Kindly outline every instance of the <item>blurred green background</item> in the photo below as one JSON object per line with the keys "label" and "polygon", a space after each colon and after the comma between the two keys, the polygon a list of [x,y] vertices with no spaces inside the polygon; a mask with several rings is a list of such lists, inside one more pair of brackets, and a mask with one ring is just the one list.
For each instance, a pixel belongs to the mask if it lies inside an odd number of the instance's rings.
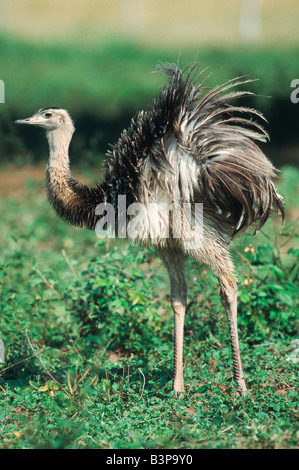
{"label": "blurred green background", "polygon": [[278,1],[270,0],[185,1],[129,0],[85,0],[69,1],[5,0],[0,2],[0,78],[5,82],[5,104],[0,105],[0,148],[1,160],[19,163],[45,161],[47,149],[43,133],[32,129],[16,129],[12,122],[17,118],[27,117],[41,107],[56,106],[68,109],[75,120],[77,131],[72,144],[72,161],[94,165],[106,151],[108,144],[114,142],[123,128],[128,126],[131,117],[138,109],[147,108],[163,83],[163,77],[150,74],[160,60],[176,62],[180,53],[182,66],[194,61],[196,55],[202,67],[208,66],[212,75],[206,85],[214,86],[237,75],[246,75],[259,80],[248,87],[258,95],[244,104],[260,108],[267,118],[271,142],[265,149],[276,165],[292,164],[298,165],[298,151],[299,105],[291,102],[291,81],[299,76],[299,3],[295,0]]}

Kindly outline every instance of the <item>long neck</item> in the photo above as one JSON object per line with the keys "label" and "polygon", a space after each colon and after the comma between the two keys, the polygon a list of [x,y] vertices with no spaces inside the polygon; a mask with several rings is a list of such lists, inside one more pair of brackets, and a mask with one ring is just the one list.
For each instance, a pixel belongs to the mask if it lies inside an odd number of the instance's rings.
{"label": "long neck", "polygon": [[68,150],[74,129],[56,129],[48,132],[48,137],[50,156],[46,172],[46,183],[48,199],[58,216],[64,220],[74,225],[94,230],[97,219],[95,214],[95,210],[98,204],[103,201],[102,193],[99,187],[89,187],[80,183],[73,178],[70,171]]}
{"label": "long neck", "polygon": [[70,173],[69,166],[69,158],[68,151],[71,140],[72,139],[73,131],[72,129],[68,129],[64,130],[60,129],[56,129],[48,132],[47,134],[49,145],[50,156],[49,158],[48,167],[55,168],[62,172],[65,176]]}

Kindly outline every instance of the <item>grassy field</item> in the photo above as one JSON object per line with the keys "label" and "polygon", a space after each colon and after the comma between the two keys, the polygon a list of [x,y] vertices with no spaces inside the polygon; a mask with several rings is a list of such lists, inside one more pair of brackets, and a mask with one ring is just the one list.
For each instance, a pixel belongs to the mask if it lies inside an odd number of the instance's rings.
{"label": "grassy field", "polygon": [[[2,168],[0,179],[0,209],[2,214],[0,232],[1,255],[0,264],[1,332],[6,348],[6,362],[0,366],[0,410],[1,448],[66,448],[139,449],[259,448],[284,449],[298,447],[298,338],[298,217],[298,170],[287,168],[283,170],[279,190],[286,197],[287,220],[282,230],[278,219],[272,220],[254,240],[250,234],[235,241],[233,251],[239,283],[239,325],[242,355],[249,393],[245,399],[238,398],[233,389],[231,356],[226,318],[218,296],[218,286],[210,271],[188,260],[189,300],[185,331],[185,369],[186,393],[183,399],[176,398],[171,390],[172,368],[173,321],[169,301],[169,286],[165,269],[150,250],[143,250],[131,245],[111,243],[108,252],[106,242],[96,240],[95,234],[71,227],[58,220],[46,201],[43,189],[43,168],[12,167]],[[84,181],[90,181],[90,175],[84,174]]]}

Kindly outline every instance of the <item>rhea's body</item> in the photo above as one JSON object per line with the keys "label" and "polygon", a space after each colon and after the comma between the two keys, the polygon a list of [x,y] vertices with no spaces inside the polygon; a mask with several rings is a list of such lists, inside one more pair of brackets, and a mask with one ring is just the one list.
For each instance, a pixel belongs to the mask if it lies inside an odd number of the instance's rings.
{"label": "rhea's body", "polygon": [[[179,392],[184,390],[182,357],[183,343],[183,327],[187,294],[184,264],[185,257],[190,255],[200,262],[210,266],[220,283],[222,301],[228,316],[234,364],[234,376],[239,394],[244,395],[246,389],[239,352],[237,326],[237,286],[228,247],[236,233],[255,224],[257,233],[272,212],[283,212],[282,197],[276,192],[272,180],[276,174],[275,168],[254,142],[267,140],[267,134],[254,118],[263,118],[257,111],[230,104],[230,100],[251,94],[245,91],[230,90],[247,82],[235,78],[203,95],[203,87],[199,82],[200,76],[191,78],[196,68],[190,66],[186,78],[177,66],[166,65],[158,70],[169,75],[169,83],[160,93],[148,111],[139,113],[134,117],[128,130],[123,132],[115,146],[108,152],[103,182],[93,187],[82,185],[71,176],[68,149],[74,130],[72,121],[67,111],[56,108],[44,108],[30,118],[17,122],[43,126],[47,131],[50,153],[47,169],[47,186],[48,198],[59,217],[75,225],[94,230],[100,219],[98,207],[104,203],[116,212],[116,224],[124,216],[127,229],[133,215],[129,208],[139,203],[143,213],[136,226],[133,238],[143,244],[154,245],[168,270],[171,284],[171,300],[175,321],[175,366],[174,389]],[[185,206],[191,206],[191,217],[184,218],[182,212],[174,210]],[[125,196],[125,206],[119,207],[119,196]],[[195,208],[199,203],[202,210],[196,213]]]}

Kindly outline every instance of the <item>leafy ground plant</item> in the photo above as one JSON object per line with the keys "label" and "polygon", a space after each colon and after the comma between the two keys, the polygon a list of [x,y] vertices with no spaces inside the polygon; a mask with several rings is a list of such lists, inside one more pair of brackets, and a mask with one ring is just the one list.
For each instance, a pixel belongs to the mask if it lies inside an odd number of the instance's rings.
{"label": "leafy ground plant", "polygon": [[[57,220],[42,195],[36,197],[39,185],[32,180],[27,180],[26,197],[11,196],[0,200],[4,216],[1,232],[2,256],[0,269],[1,303],[1,336],[5,344],[6,359],[0,370],[0,448],[231,448],[296,448],[298,440],[298,397],[296,392],[299,351],[297,335],[298,303],[298,239],[295,222],[290,217],[282,230],[278,221],[269,222],[265,231],[253,239],[249,234],[235,242],[233,251],[239,282],[239,325],[242,355],[249,393],[245,399],[237,397],[233,389],[230,346],[226,318],[218,296],[218,286],[211,272],[188,260],[189,300],[185,331],[185,365],[186,393],[180,400],[172,393],[173,343],[173,321],[169,301],[169,287],[166,272],[151,250],[142,250],[135,246],[115,243],[97,242],[94,234],[80,231]],[[281,186],[287,200],[297,205],[295,169],[283,171]]]}

